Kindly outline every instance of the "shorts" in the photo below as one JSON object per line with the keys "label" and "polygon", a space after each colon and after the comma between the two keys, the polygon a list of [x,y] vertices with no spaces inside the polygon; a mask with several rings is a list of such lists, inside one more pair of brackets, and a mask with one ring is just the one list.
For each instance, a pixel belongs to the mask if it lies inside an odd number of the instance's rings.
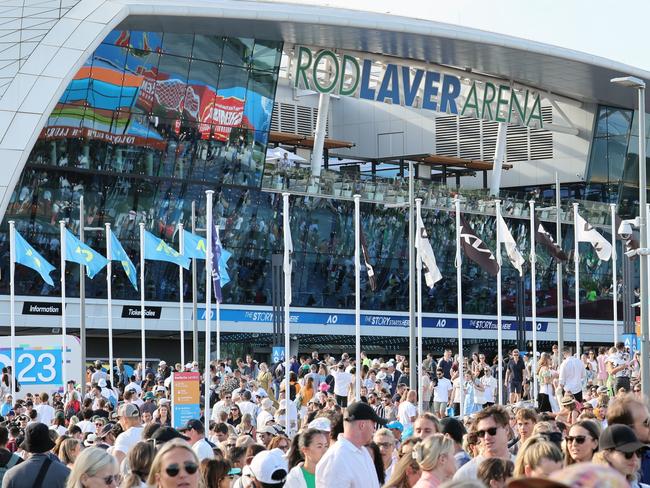
{"label": "shorts", "polygon": [[447,408],[448,404],[448,402],[440,402],[434,401],[433,404],[433,412],[436,413],[442,413],[444,414]]}
{"label": "shorts", "polygon": [[510,392],[511,394],[515,393],[521,395],[523,392],[523,387],[522,382],[516,381],[510,381],[509,386]]}

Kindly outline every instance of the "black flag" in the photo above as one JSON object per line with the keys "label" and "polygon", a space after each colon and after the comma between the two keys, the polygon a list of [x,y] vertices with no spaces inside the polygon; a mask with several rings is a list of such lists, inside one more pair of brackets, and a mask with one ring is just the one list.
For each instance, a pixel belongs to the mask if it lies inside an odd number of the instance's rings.
{"label": "black flag", "polygon": [[373,292],[376,290],[376,280],[373,268],[369,262],[368,252],[365,239],[365,236],[362,229],[362,227],[360,224],[360,237],[361,249],[363,261],[367,271],[368,275],[368,280],[370,287]]}
{"label": "black flag", "polygon": [[536,228],[535,240],[547,249],[547,250],[552,256],[561,261],[568,261],[568,256],[558,244],[554,240],[550,233],[548,233],[539,220],[535,216],[535,230]]}
{"label": "black flag", "polygon": [[473,231],[461,215],[460,220],[460,242],[465,254],[485,271],[494,276],[498,275],[499,266],[493,254],[485,244]]}

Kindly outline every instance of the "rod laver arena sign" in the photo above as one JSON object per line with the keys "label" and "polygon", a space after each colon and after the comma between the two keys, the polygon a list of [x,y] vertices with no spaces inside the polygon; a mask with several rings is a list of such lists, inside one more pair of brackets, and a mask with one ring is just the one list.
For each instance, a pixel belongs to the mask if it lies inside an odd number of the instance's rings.
{"label": "rod laver arena sign", "polygon": [[[316,52],[307,47],[299,46],[296,50],[292,71],[294,87],[334,94],[425,109],[443,113],[457,114],[475,118],[542,128],[543,124],[540,94],[525,88],[516,90],[508,84],[479,80],[473,80],[451,73],[376,61],[349,54],[338,54],[331,50],[325,49]],[[370,74],[379,74],[376,79]]]}

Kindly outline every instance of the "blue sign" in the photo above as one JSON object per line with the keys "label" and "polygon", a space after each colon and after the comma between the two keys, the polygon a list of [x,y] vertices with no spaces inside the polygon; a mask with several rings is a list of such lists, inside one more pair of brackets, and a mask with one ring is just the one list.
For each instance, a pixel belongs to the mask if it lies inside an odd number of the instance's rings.
{"label": "blue sign", "polygon": [[[51,385],[62,385],[62,363],[61,346],[55,348],[47,349],[25,348],[19,347],[15,349],[16,367],[16,378],[21,385],[28,386]],[[0,368],[11,364],[11,348],[2,348],[0,351]]]}
{"label": "blue sign", "polygon": [[632,354],[637,351],[641,351],[641,338],[636,336],[636,334],[622,334],[624,346],[630,350]]}
{"label": "blue sign", "polygon": [[[290,313],[290,324],[301,325],[336,325],[355,326],[355,315],[351,313],[301,312]],[[230,322],[250,322],[268,324],[273,324],[273,312],[261,310],[227,309],[221,308],[220,313],[220,320]],[[388,327],[402,327],[407,328],[409,324],[409,317],[404,315],[382,314],[361,314],[361,326]],[[423,327],[428,328],[457,329],[457,319],[449,317],[423,316]],[[492,318],[487,319],[463,318],[463,329],[476,330],[497,330],[497,320]],[[514,331],[518,328],[515,320],[502,320],[502,331]],[[548,322],[537,321],[537,332],[544,332],[548,331]],[[198,308],[197,313],[198,320],[205,320],[205,308]],[[528,321],[526,325],[526,331],[532,331],[532,322]],[[212,309],[211,320],[215,320],[216,309]]]}
{"label": "blue sign", "polygon": [[273,346],[272,351],[272,360],[271,358],[272,363],[276,363],[285,360],[285,348],[282,346]]}

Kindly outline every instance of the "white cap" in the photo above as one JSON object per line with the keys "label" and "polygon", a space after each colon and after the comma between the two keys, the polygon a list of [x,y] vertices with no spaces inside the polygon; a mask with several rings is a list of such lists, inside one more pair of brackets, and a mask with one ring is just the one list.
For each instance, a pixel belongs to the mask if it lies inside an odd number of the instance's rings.
{"label": "white cap", "polygon": [[165,393],[167,391],[165,387],[161,385],[156,385],[154,389],[154,393],[162,392]]}
{"label": "white cap", "polygon": [[166,361],[163,360],[159,362],[159,366],[165,366],[167,365]]}
{"label": "white cap", "polygon": [[97,439],[97,435],[93,433],[90,433],[84,442],[84,446],[87,447],[93,447]]}
{"label": "white cap", "polygon": [[308,424],[308,428],[326,432],[331,432],[331,422],[328,418],[320,417],[315,419]]}
{"label": "white cap", "polygon": [[277,448],[269,451],[263,451],[257,454],[250,463],[250,470],[256,480],[262,483],[273,484],[280,484],[285,480],[288,472],[288,466],[287,462],[284,458],[284,452]]}

